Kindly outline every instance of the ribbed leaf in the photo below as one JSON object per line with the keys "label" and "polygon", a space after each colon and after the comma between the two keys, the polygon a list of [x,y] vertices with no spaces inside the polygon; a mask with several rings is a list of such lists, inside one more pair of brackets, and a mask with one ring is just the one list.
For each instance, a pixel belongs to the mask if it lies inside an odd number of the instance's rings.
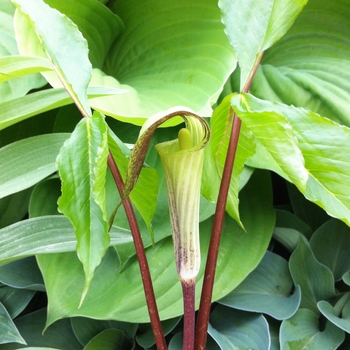
{"label": "ribbed leaf", "polygon": [[88,49],[86,41],[73,22],[56,10],[52,9],[41,0],[32,0],[30,3],[24,0],[14,0],[13,2],[18,8],[17,15],[26,17],[35,31],[43,50],[51,62],[56,73],[67,91],[72,98],[74,102],[85,116],[91,116],[91,111],[88,100],[86,90],[91,77],[92,67],[88,57]]}
{"label": "ribbed leaf", "polygon": [[308,0],[265,0],[261,1],[249,0],[220,0],[219,5],[222,11],[223,21],[225,25],[226,33],[235,52],[241,69],[241,78],[240,89],[243,89],[260,53],[270,47],[283,36],[292,25],[294,21]]}
{"label": "ribbed leaf", "polygon": [[[340,219],[350,226],[350,199],[347,194],[350,190],[350,164],[348,160],[348,150],[345,145],[350,144],[350,129],[318,115],[313,112],[287,105],[260,100],[250,95],[234,96],[232,102],[235,110],[248,129],[252,131],[261,144],[257,144],[258,152],[248,163],[250,165],[270,169],[275,171],[288,180],[293,182],[304,195],[308,199],[325,209],[329,215]],[[271,151],[266,153],[267,145],[272,145]]]}
{"label": "ribbed leaf", "polygon": [[57,164],[62,182],[62,195],[59,200],[59,210],[67,216],[74,226],[77,243],[77,254],[84,267],[86,279],[82,301],[87,292],[95,270],[100,263],[109,245],[109,240],[105,196],[105,183],[108,151],[107,126],[102,115],[95,113],[92,118],[85,118],[79,123],[69,139],[64,144],[57,158]]}

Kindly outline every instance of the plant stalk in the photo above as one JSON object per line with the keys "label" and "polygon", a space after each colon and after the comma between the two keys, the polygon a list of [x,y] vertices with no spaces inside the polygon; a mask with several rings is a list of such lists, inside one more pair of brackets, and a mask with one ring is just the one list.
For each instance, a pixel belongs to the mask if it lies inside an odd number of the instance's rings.
{"label": "plant stalk", "polygon": [[[223,225],[227,200],[234,162],[238,145],[239,137],[241,126],[241,121],[230,107],[229,123],[233,119],[233,123],[225,163],[221,181],[214,219],[211,238],[208,251],[206,266],[203,283],[201,298],[197,321],[195,343],[195,350],[204,350],[206,345],[208,324],[209,324],[210,310],[215,276],[217,260]],[[244,87],[243,92],[247,94],[262,58],[264,52],[261,52],[257,58],[251,73]]]}
{"label": "plant stalk", "polygon": [[[156,344],[158,350],[167,350],[167,347],[159,316],[152,281],[148,264],[142,240],[139,228],[131,202],[128,197],[123,203],[124,208],[127,216],[134,243],[135,248],[139,264],[144,290],[149,314],[152,328]],[[123,193],[124,183],[118,168],[110,152],[109,151],[108,160],[108,164],[121,197]]]}
{"label": "plant stalk", "polygon": [[194,346],[195,324],[195,289],[196,279],[194,278],[189,280],[183,280],[181,281],[183,293],[184,307],[184,316],[183,337],[183,350],[193,350]]}

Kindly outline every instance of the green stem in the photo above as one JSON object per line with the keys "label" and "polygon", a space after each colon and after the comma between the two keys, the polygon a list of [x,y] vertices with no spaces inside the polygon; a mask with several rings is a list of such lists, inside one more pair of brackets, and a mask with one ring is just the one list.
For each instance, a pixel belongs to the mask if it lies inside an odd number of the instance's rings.
{"label": "green stem", "polygon": [[193,350],[194,348],[195,321],[195,288],[196,280],[194,279],[185,281],[183,280],[181,281],[183,293],[184,307],[184,315],[183,338],[183,345],[182,350]]}
{"label": "green stem", "polygon": [[[209,323],[210,311],[215,275],[218,254],[225,213],[226,205],[229,189],[238,143],[241,126],[241,120],[234,113],[232,109],[230,109],[230,113],[229,122],[232,122],[233,117],[233,124],[223,172],[221,182],[213,225],[211,238],[209,246],[203,284],[199,311],[198,313],[195,342],[195,350],[204,350],[206,345],[208,324]],[[257,59],[247,82],[244,87],[243,92],[247,93],[249,90],[253,79],[263,56],[263,52],[261,52]]]}
{"label": "green stem", "polygon": [[[167,347],[160,320],[154,292],[149,268],[143,244],[139,228],[131,202],[128,197],[123,203],[128,220],[133,239],[138,260],[148,309],[152,328],[156,344],[158,350],[166,350]],[[110,152],[108,158],[108,164],[118,189],[120,196],[123,194],[124,183],[118,168]]]}

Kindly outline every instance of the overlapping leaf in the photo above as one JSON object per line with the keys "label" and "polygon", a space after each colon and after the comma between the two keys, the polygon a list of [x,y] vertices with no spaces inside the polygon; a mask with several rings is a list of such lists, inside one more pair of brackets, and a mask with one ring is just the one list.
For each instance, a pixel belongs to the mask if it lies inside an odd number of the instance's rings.
{"label": "overlapping leaf", "polygon": [[109,245],[109,240],[105,193],[105,185],[108,151],[107,126],[102,115],[96,112],[91,118],[85,118],[79,123],[69,139],[63,145],[57,158],[57,164],[62,182],[62,195],[59,200],[59,210],[67,216],[74,226],[77,243],[77,253],[80,260],[83,264],[86,280],[83,295],[83,299],[86,294],[96,268],[100,263]]}
{"label": "overlapping leaf", "polygon": [[[250,95],[242,95],[232,98],[233,107],[238,115],[259,141],[257,154],[247,163],[250,165],[270,169],[275,171],[288,180],[293,182],[304,195],[308,199],[325,209],[329,215],[340,219],[350,225],[350,200],[348,194],[350,190],[350,164],[348,160],[348,146],[350,142],[350,129],[318,115],[313,112],[287,105],[260,100]],[[272,146],[269,151],[268,145]]]}

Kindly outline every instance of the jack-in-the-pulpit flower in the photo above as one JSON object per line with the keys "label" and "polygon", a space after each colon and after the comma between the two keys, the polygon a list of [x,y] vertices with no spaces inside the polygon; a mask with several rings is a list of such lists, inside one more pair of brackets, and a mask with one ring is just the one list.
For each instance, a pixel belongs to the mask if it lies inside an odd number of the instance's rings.
{"label": "jack-in-the-pulpit flower", "polygon": [[200,265],[199,219],[199,213],[201,181],[204,157],[204,147],[209,138],[209,128],[204,120],[191,116],[186,119],[186,128],[179,130],[178,139],[161,143],[155,146],[160,156],[164,170],[167,186],[169,207],[171,222],[177,272],[182,281],[194,280],[199,271]]}

